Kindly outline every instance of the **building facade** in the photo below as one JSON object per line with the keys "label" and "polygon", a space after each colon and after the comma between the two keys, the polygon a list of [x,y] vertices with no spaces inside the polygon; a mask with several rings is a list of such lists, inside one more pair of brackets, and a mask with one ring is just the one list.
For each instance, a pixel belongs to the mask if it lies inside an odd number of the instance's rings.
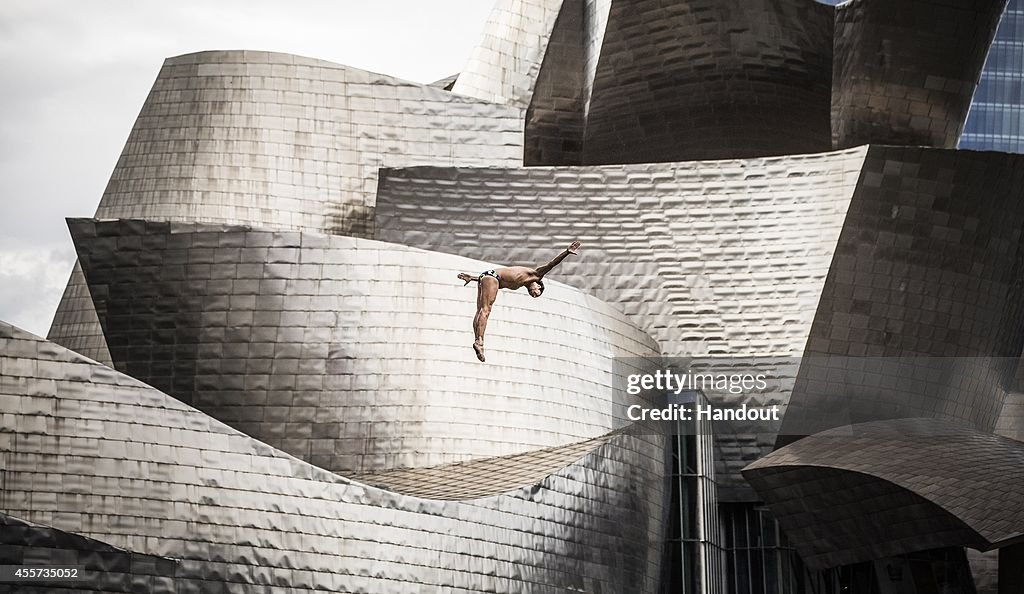
{"label": "building facade", "polygon": [[[254,51],[200,52],[165,61],[92,219],[68,220],[79,258],[47,340],[0,326],[0,526],[11,562],[76,559],[87,569],[85,581],[48,587],[116,591],[131,582],[169,591],[585,592],[766,594],[975,591],[980,565],[966,551],[998,551],[998,592],[1017,592],[1024,521],[1016,507],[1020,453],[1021,426],[1015,381],[1024,344],[1024,156],[954,149],[987,97],[977,80],[1006,56],[991,45],[1006,2],[999,0],[852,0],[835,7],[807,0],[498,0],[482,41],[458,76],[425,86],[310,58]],[[627,418],[621,387],[624,375],[680,357],[726,373],[746,359],[771,372],[772,385],[742,394],[704,389],[691,398],[722,407],[782,407],[778,421],[677,425],[661,433]],[[514,263],[540,264],[573,239],[584,242],[583,256],[564,262],[540,299],[502,294],[488,328],[488,363],[478,363],[469,348],[476,293],[454,277]]]}

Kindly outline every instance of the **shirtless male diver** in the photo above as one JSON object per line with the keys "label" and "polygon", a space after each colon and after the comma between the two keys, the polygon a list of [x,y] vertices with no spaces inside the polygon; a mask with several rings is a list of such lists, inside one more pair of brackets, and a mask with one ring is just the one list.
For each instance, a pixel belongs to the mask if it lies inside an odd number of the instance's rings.
{"label": "shirtless male diver", "polygon": [[535,269],[524,266],[504,267],[486,271],[475,277],[466,273],[460,273],[457,277],[467,285],[471,282],[478,282],[477,311],[473,321],[475,340],[473,347],[477,357],[481,362],[485,361],[483,346],[484,335],[488,319],[499,289],[517,290],[525,286],[532,297],[537,298],[543,293],[544,289],[542,278],[569,255],[576,255],[580,242],[575,240],[561,253],[549,262]]}

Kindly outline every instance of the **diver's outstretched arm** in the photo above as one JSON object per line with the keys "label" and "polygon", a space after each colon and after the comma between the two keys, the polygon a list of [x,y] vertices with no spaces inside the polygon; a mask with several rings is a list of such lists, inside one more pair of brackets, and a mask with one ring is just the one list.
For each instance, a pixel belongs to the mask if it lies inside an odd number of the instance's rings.
{"label": "diver's outstretched arm", "polygon": [[579,241],[574,241],[569,245],[567,249],[562,252],[549,262],[537,268],[537,273],[542,277],[552,270],[556,266],[561,263],[564,259],[570,255],[576,255],[577,251],[581,244]]}

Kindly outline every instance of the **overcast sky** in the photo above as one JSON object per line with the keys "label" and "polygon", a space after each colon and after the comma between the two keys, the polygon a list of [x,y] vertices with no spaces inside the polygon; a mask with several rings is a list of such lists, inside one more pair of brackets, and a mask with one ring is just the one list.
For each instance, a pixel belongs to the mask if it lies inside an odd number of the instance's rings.
{"label": "overcast sky", "polygon": [[63,218],[92,216],[129,132],[165,57],[209,49],[257,49],[311,56],[421,82],[431,82],[459,71],[479,38],[492,4],[491,0],[290,0],[145,1],[139,0],[1,0],[0,5],[0,299],[0,319],[40,335],[46,333],[74,261],[74,250]]}

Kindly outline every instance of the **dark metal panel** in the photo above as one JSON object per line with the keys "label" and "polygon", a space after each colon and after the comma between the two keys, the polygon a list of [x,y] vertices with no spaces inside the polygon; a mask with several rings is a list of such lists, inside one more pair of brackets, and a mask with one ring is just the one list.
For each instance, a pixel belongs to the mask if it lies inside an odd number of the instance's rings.
{"label": "dark metal panel", "polygon": [[832,70],[833,8],[815,2],[796,0],[615,0],[611,5],[587,113],[583,164],[658,162],[776,155],[824,151],[831,148],[829,123]]}
{"label": "dark metal panel", "polygon": [[[1024,183],[1024,160],[1020,155],[898,147],[871,147],[842,231],[809,335],[803,361],[783,424],[780,444],[842,424],[903,417],[935,417],[955,420],[984,431],[993,431],[1012,383],[1024,339],[1024,248],[1024,203],[1020,198]],[[881,390],[864,381],[864,372],[886,376]],[[940,384],[904,381],[918,373],[937,378]]]}
{"label": "dark metal panel", "polygon": [[832,97],[832,137],[836,149],[870,143],[951,148],[956,147],[986,55],[1007,0],[903,0],[892,2],[852,0],[836,7],[835,46]]}
{"label": "dark metal panel", "polygon": [[945,546],[966,546],[984,550],[1024,539],[1024,510],[1016,503],[1024,499],[1024,443],[971,429],[962,424],[932,419],[900,419],[859,424],[833,429],[790,444],[748,466],[742,473],[765,500],[808,564],[819,569]]}

